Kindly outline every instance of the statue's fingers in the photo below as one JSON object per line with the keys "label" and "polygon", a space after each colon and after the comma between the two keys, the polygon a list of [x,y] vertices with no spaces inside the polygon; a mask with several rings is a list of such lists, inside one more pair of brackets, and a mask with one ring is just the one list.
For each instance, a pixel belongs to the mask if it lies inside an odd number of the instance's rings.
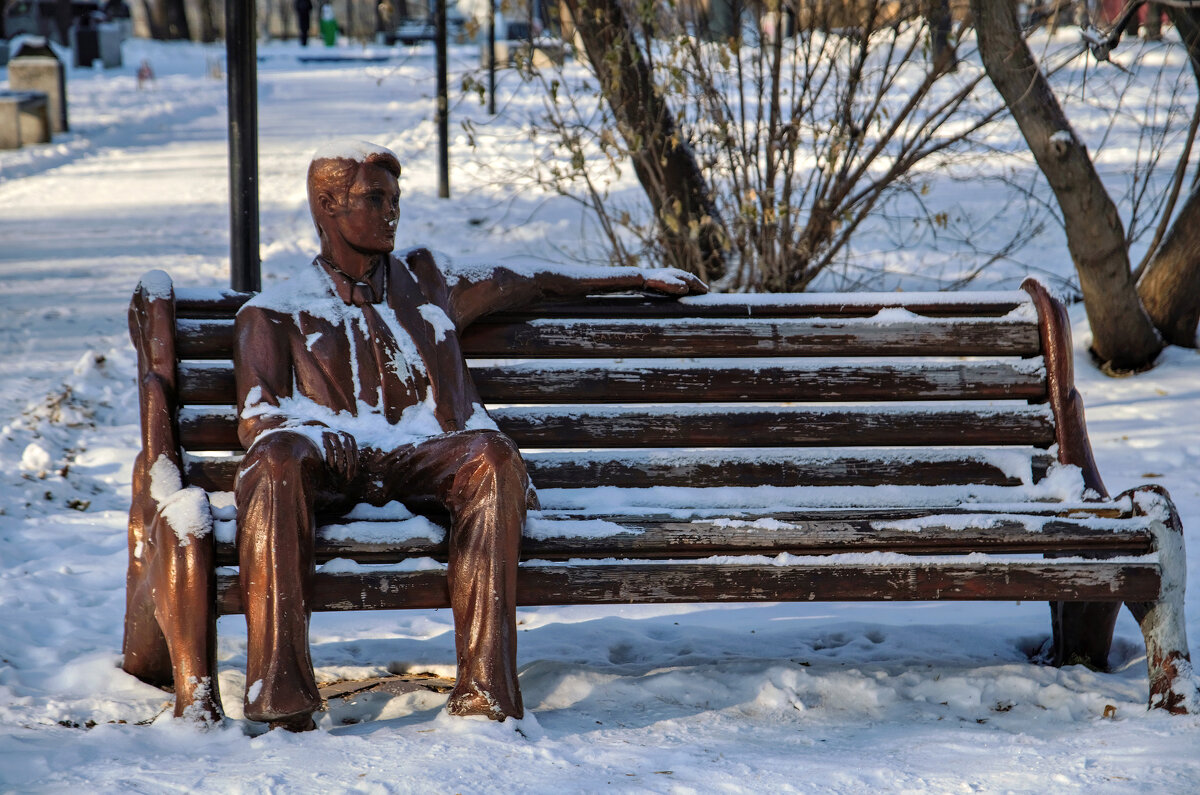
{"label": "statue's fingers", "polygon": [[680,295],[685,294],[688,290],[687,284],[678,280],[665,280],[656,278],[647,281],[647,286],[655,291],[669,295]]}
{"label": "statue's fingers", "polygon": [[330,466],[337,471],[342,471],[341,453],[339,440],[332,435],[327,437],[327,456]]}
{"label": "statue's fingers", "polygon": [[345,447],[347,475],[349,480],[356,480],[359,466],[359,455],[356,440],[351,436],[345,436]]}

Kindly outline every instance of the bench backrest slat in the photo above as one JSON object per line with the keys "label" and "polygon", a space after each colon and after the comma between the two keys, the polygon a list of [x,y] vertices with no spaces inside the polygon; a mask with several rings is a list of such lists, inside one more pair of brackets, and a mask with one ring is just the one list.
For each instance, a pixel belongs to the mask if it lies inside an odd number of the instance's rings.
{"label": "bench backrest slat", "polygon": [[[1043,374],[1021,363],[986,360],[921,363],[917,365],[885,363],[842,364],[826,363],[794,367],[766,364],[737,365],[718,361],[706,363],[711,367],[683,365],[614,363],[609,366],[578,364],[523,363],[510,365],[485,364],[472,367],[472,374],[482,399],[489,404],[522,403],[732,402],[755,401],[824,402],[832,401],[1043,400],[1046,394]],[[180,399],[185,404],[232,405],[234,392],[234,370],[229,362],[183,362],[178,371]]]}
{"label": "bench backrest slat", "polygon": [[[571,447],[721,447],[918,446],[936,437],[941,445],[1026,445],[1046,449],[1054,443],[1054,425],[1049,406],[1033,406],[1007,411],[956,409],[941,411],[918,408],[881,412],[877,410],[814,406],[736,407],[735,406],[662,408],[583,406],[511,406],[494,408],[489,411],[501,429],[523,447],[548,448]],[[183,409],[179,419],[181,443],[188,450],[241,450],[233,407],[194,406]]]}
{"label": "bench backrest slat", "polygon": [[[744,318],[669,320],[583,319],[558,318],[526,322],[482,323],[469,329],[463,336],[463,348],[467,356],[486,358],[543,357],[674,357],[682,347],[692,355],[706,357],[759,357],[768,347],[773,356],[1036,356],[1041,351],[1037,328],[1028,322],[998,318],[971,319],[970,323],[948,317],[874,323],[869,319],[787,318],[762,319]],[[178,354],[183,359],[230,359],[234,324],[229,319],[180,319]]]}
{"label": "bench backrest slat", "polygon": [[[488,319],[494,322],[514,322],[547,317],[576,318],[644,318],[821,317],[870,317],[887,308],[899,308],[926,317],[1000,317],[1028,304],[1028,295],[1019,291],[961,293],[747,294],[710,295],[700,300],[677,301],[672,299],[622,295],[599,296],[495,314]],[[206,288],[176,287],[176,317],[230,319],[253,294]]]}
{"label": "bench backrest slat", "polygon": [[[616,455],[572,451],[568,454],[526,452],[524,457],[532,480],[541,489],[605,485],[623,488],[754,486],[870,486],[875,485],[932,486],[961,483],[995,486],[1014,486],[1044,477],[1053,460],[1049,453],[1032,453],[1023,472],[1010,471],[1003,463],[973,454],[941,455],[915,453],[899,456],[852,449],[824,458],[808,458],[784,453],[795,449],[785,448],[774,456],[768,453],[751,459],[718,448],[655,458],[641,455],[636,451]],[[214,491],[231,491],[240,455],[187,457],[184,470],[189,483]]]}

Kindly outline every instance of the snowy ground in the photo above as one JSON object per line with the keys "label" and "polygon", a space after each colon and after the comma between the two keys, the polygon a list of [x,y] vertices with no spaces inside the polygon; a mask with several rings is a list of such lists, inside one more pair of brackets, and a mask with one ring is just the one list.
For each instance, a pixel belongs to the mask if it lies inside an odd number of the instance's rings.
{"label": "snowy ground", "polygon": [[[595,791],[1017,791],[1190,792],[1200,789],[1200,718],[1147,714],[1144,654],[1137,627],[1123,614],[1108,674],[1034,666],[1025,657],[1049,632],[1044,604],[845,604],[527,609],[519,611],[521,682],[531,714],[519,725],[449,719],[440,711],[445,697],[429,691],[334,701],[314,734],[249,736],[240,712],[245,631],[238,617],[221,618],[221,685],[230,722],[204,735],[163,715],[170,698],[119,671],[126,547],[124,526],[138,423],[123,309],[138,275],[161,266],[183,284],[224,284],[228,266],[224,83],[206,76],[213,48],[129,42],[120,72],[72,71],[69,84],[73,132],[50,145],[0,154],[0,791]],[[556,248],[579,248],[579,211],[567,202],[508,191],[481,178],[481,157],[521,157],[521,128],[497,121],[475,154],[460,136],[452,149],[454,200],[440,203],[435,197],[431,54],[415,50],[381,66],[299,65],[291,49],[264,47],[260,69],[263,259],[268,280],[310,257],[316,245],[304,199],[303,172],[309,153],[327,137],[353,135],[391,146],[405,164],[401,236],[464,258],[559,259]],[[1190,569],[1200,572],[1200,355],[1171,349],[1152,373],[1126,380],[1104,379],[1086,364],[1083,314],[1075,307],[1079,381],[1101,470],[1112,493],[1148,480],[1165,484],[1178,502],[1191,546]],[[393,663],[409,670],[454,673],[449,611],[318,615],[313,622],[313,652],[322,681],[380,675]],[[1038,265],[1065,282],[1071,273],[1060,239],[1039,240]],[[139,93],[131,72],[143,56],[151,59],[159,79]],[[1195,588],[1187,604],[1192,638],[1200,638],[1200,599]],[[918,250],[888,263],[893,274],[922,267]],[[474,53],[461,50],[454,69],[465,69]],[[1012,267],[992,280],[1013,287]],[[484,116],[466,101],[454,112]]]}

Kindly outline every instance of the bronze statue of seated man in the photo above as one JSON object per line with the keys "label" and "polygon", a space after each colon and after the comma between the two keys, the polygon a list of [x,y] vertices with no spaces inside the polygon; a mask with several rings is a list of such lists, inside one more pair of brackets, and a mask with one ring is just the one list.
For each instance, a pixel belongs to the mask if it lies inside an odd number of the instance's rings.
{"label": "bronze statue of seated man", "polygon": [[245,716],[296,730],[311,728],[320,700],[310,658],[308,628],[315,516],[366,502],[379,505],[392,501],[443,505],[450,514],[448,580],[454,621],[458,675],[446,709],[454,715],[483,715],[497,720],[524,715],[516,668],[515,590],[520,541],[527,508],[536,502],[519,450],[488,418],[467,369],[457,335],[484,314],[544,300],[617,290],[648,290],[671,295],[705,292],[703,283],[680,270],[594,269],[577,276],[549,271],[522,273],[504,267],[473,269],[460,276],[442,272],[430,252],[421,248],[394,257],[401,166],[392,152],[357,141],[317,152],[308,171],[308,200],[322,249],[312,265],[249,301],[237,315],[235,353],[240,438],[247,450],[235,484],[238,513],[237,544],[248,633]]}

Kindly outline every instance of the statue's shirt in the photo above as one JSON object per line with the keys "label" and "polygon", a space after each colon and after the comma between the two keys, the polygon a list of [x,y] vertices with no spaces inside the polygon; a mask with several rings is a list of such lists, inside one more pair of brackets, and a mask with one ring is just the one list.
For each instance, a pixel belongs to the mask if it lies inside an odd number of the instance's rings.
{"label": "statue's shirt", "polygon": [[386,257],[363,283],[357,283],[320,258],[286,283],[268,289],[246,304],[237,316],[235,362],[242,442],[247,446],[264,431],[284,428],[306,432],[316,441],[325,428],[350,433],[361,446],[389,449],[444,433],[473,428],[496,428],[486,414],[465,366],[446,282],[429,253],[419,249],[402,258]]}

